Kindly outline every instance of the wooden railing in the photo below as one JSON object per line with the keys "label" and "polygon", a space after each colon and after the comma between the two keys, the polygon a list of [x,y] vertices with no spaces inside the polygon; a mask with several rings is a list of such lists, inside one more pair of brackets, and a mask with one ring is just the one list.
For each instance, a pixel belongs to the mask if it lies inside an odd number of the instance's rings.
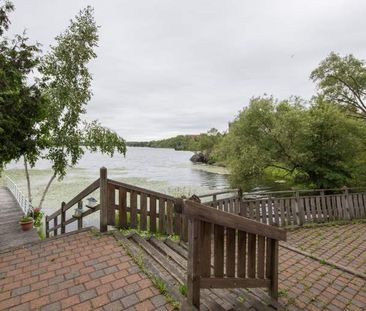
{"label": "wooden railing", "polygon": [[[67,203],[62,203],[61,208],[51,215],[46,217],[46,236],[49,237],[50,233],[57,236],[59,228],[63,234],[67,225],[77,221],[79,230],[83,227],[83,219],[87,216],[99,210],[100,210],[100,232],[106,232],[109,224],[121,228],[132,228],[140,230],[146,230],[155,233],[159,233],[171,235],[179,235],[183,241],[187,241],[188,233],[187,219],[180,214],[175,214],[175,206],[176,198],[168,195],[145,189],[113,180],[107,178],[107,168],[101,168],[100,173],[100,178],[94,182],[75,197]],[[83,206],[83,200],[99,188],[100,203],[93,208],[91,208],[78,217],[72,215],[68,220],[65,213],[75,205]],[[53,228],[49,227],[53,221]]]}
{"label": "wooden railing", "polygon": [[133,228],[154,233],[158,233],[170,235],[179,235],[182,240],[186,241],[188,234],[187,219],[181,215],[175,213],[176,198],[168,195],[149,190],[108,179],[108,194],[109,206],[108,219],[108,224],[123,228]]}
{"label": "wooden railing", "polygon": [[[77,221],[77,228],[80,229],[83,227],[83,218],[99,210],[100,208],[100,204],[83,212],[80,216],[76,217],[73,214],[68,220],[66,216],[67,211],[71,209],[74,205],[78,205],[80,208],[83,204],[83,200],[89,195],[100,187],[100,179],[97,179],[80,193],[67,203],[63,202],[61,204],[61,208],[52,214],[45,217],[45,229],[46,237],[49,237],[51,232],[52,232],[54,236],[58,235],[58,230],[62,234],[66,232],[66,226],[76,221]],[[50,228],[50,224],[54,226]]]}
{"label": "wooden railing", "polygon": [[288,191],[281,191],[268,193],[264,192],[254,194],[260,198],[252,199],[246,199],[248,193],[243,194],[239,192],[231,197],[217,198],[223,192],[202,196],[205,197],[211,196],[210,200],[204,203],[216,209],[229,212],[235,214],[240,214],[248,218],[253,219],[266,224],[284,227],[287,226],[300,226],[306,223],[319,222],[325,222],[339,220],[348,220],[366,218],[366,192],[351,192],[362,188],[344,188],[340,189],[327,189]]}
{"label": "wooden railing", "polygon": [[286,240],[286,234],[284,230],[253,221],[244,217],[215,209],[191,200],[181,200],[176,206],[177,211],[188,218],[188,274],[187,279],[188,295],[188,302],[199,309],[200,303],[200,288],[244,288],[265,287],[269,289],[269,294],[277,300],[278,294],[278,240]]}

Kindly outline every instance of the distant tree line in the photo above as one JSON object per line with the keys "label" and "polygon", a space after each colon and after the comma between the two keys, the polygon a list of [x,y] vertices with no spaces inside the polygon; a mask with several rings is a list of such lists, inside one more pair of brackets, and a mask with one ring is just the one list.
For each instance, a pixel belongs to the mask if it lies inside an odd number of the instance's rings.
{"label": "distant tree line", "polygon": [[214,146],[216,146],[219,142],[223,136],[217,129],[213,128],[206,132],[208,133],[203,133],[196,135],[180,135],[166,139],[149,141],[139,142],[127,142],[127,146],[138,147],[165,148],[171,148],[177,150],[181,150],[199,152],[197,151],[203,152],[208,159],[211,164],[215,162],[212,154]]}

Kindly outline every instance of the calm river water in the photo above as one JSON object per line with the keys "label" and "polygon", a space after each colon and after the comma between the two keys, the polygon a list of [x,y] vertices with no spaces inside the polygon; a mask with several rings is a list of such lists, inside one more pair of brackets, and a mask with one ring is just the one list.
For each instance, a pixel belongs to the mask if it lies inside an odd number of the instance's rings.
{"label": "calm river water", "polygon": [[[60,207],[62,201],[68,201],[93,181],[99,177],[99,168],[103,166],[107,167],[109,178],[157,191],[173,195],[183,195],[201,194],[228,187],[227,172],[223,168],[191,163],[189,159],[193,153],[185,151],[176,151],[172,149],[129,147],[126,156],[116,155],[112,158],[98,153],[86,153],[75,168],[70,168],[66,177],[61,181],[55,181],[52,185],[44,203],[45,214],[50,214]],[[35,168],[31,170],[31,176],[33,188],[34,206],[39,202],[40,195],[51,175],[50,163],[46,161],[39,161]],[[26,184],[22,161],[8,165],[5,173],[11,177],[26,194]]]}

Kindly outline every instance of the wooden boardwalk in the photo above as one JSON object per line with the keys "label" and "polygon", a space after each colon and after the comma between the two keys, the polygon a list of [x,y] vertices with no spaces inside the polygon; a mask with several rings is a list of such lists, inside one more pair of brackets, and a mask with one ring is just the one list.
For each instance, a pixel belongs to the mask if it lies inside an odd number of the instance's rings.
{"label": "wooden boardwalk", "polygon": [[0,252],[10,248],[23,245],[31,242],[38,241],[39,239],[36,229],[32,229],[31,231],[23,232],[19,224],[19,220],[23,213],[18,203],[10,191],[5,187],[0,187]]}

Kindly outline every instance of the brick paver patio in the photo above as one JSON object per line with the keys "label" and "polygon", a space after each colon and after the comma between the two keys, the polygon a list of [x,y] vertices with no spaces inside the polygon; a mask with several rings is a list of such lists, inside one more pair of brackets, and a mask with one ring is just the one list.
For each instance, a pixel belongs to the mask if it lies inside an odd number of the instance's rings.
{"label": "brick paver patio", "polygon": [[23,248],[0,254],[0,310],[84,310],[172,310],[172,308],[144,274],[137,267],[112,236],[105,236],[99,237],[88,231],[76,234],[68,235]]}
{"label": "brick paver patio", "polygon": [[330,310],[334,311],[349,310],[366,310],[366,280],[343,271],[287,249],[280,247],[279,285],[280,293],[280,301],[286,306],[287,310]]}
{"label": "brick paver patio", "polygon": [[330,260],[339,264],[353,269],[366,275],[366,223],[360,223],[356,224],[328,226],[323,226],[315,228],[303,228],[288,232],[288,243],[298,248],[322,258]]}
{"label": "brick paver patio", "polygon": [[[0,310],[123,310],[172,310],[172,307],[134,263],[112,236],[99,236],[88,231],[67,235],[0,254]],[[366,310],[366,279],[290,250],[280,246],[279,286],[280,292],[280,302],[285,305],[286,310]],[[349,225],[296,230],[288,233],[288,242],[314,254],[319,254],[324,258],[350,265],[356,270],[364,265],[366,224]],[[349,256],[343,259],[339,253]],[[344,238],[336,238],[339,234]],[[355,249],[356,244],[361,250]],[[338,253],[332,249],[337,248]]]}

